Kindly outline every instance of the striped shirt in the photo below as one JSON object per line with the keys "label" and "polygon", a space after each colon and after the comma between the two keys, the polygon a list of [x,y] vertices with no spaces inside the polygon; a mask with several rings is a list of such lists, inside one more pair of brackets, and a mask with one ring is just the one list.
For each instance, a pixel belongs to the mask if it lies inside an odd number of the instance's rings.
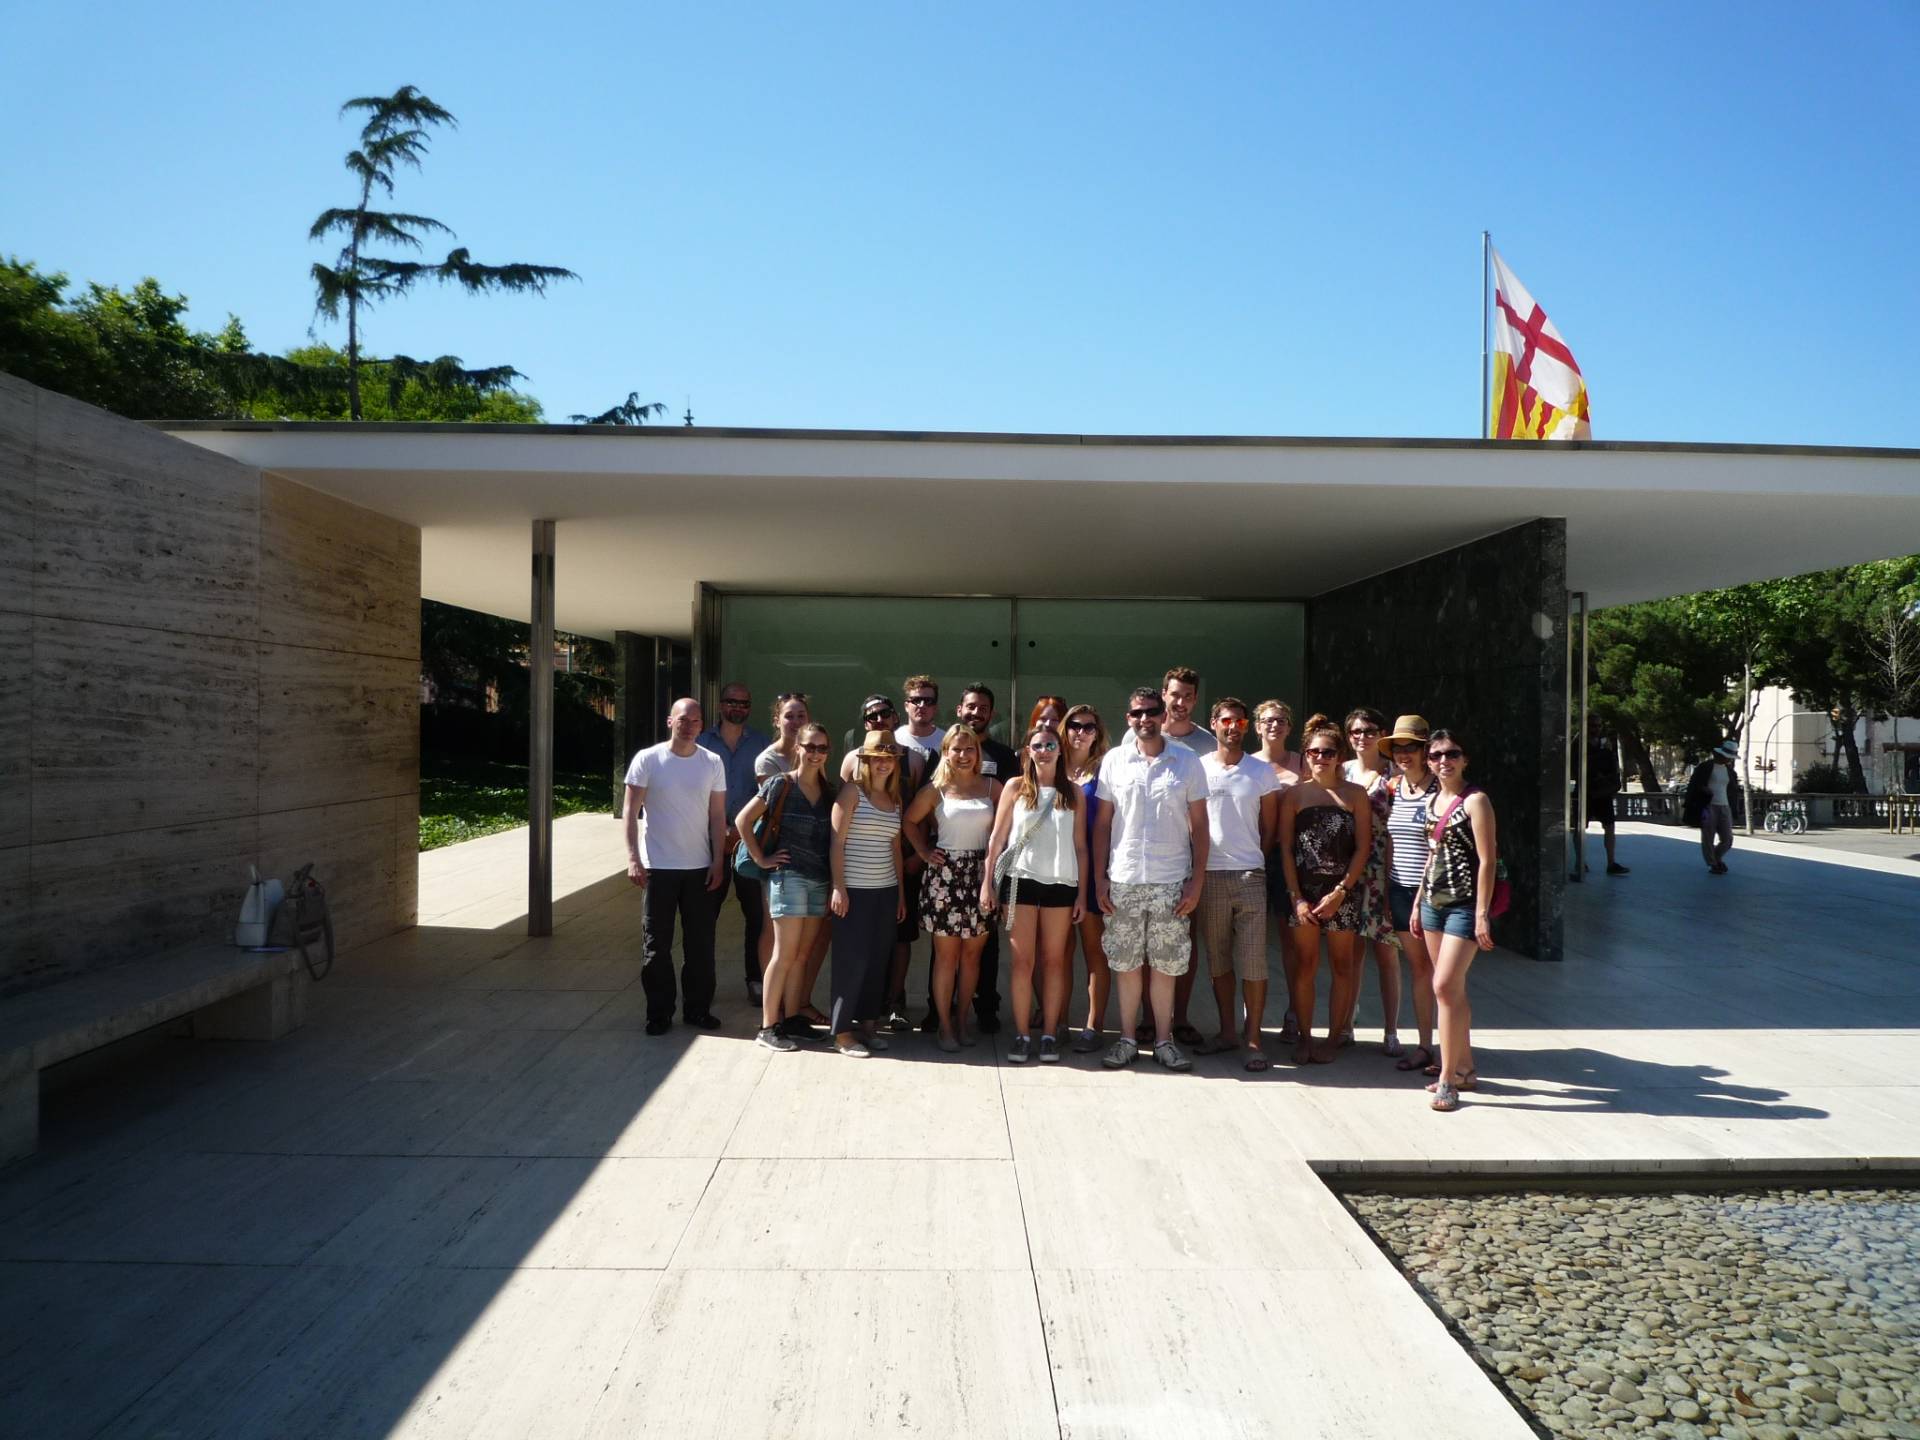
{"label": "striped shirt", "polygon": [[1425,789],[1417,790],[1407,784],[1403,775],[1392,780],[1392,804],[1386,825],[1392,842],[1391,878],[1394,884],[1416,888],[1421,884],[1427,863],[1433,815],[1430,800],[1438,791],[1438,781],[1429,773]]}
{"label": "striped shirt", "polygon": [[900,829],[900,809],[882,810],[873,805],[864,791],[860,791],[847,829],[844,880],[846,889],[878,889],[895,887],[898,883],[892,843]]}

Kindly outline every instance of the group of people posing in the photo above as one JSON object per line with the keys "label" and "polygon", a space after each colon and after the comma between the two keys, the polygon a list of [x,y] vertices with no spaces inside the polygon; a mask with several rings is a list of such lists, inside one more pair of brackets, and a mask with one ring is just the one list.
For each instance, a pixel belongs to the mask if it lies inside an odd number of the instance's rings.
{"label": "group of people posing", "polygon": [[[630,879],[646,889],[643,980],[650,1035],[670,1030],[677,993],[671,955],[676,919],[683,933],[684,1020],[714,1030],[714,920],[730,886],[743,910],[747,991],[763,1008],[757,1043],[780,1052],[825,1037],[841,1055],[865,1058],[910,1029],[905,988],[911,944],[924,929],[933,939],[924,1029],[948,1052],[1000,1031],[998,937],[1010,944],[1008,1063],[1056,1063],[1067,1049],[1124,1068],[1146,1047],[1167,1070],[1191,1069],[1190,1051],[1239,1052],[1246,1071],[1264,1071],[1269,923],[1281,925],[1287,1003],[1279,1041],[1295,1064],[1329,1063],[1351,1042],[1366,953],[1378,969],[1388,1056],[1428,1078],[1432,1109],[1451,1112],[1475,1085],[1465,978],[1475,953],[1490,948],[1500,893],[1494,808],[1468,781],[1464,739],[1408,713],[1392,724],[1365,706],[1338,722],[1315,714],[1291,748],[1293,717],[1284,701],[1217,698],[1197,724],[1198,675],[1179,666],[1130,694],[1117,738],[1094,705],[1040,696],[1014,749],[990,736],[996,697],[986,684],[970,685],[943,728],[936,681],[922,674],[905,682],[906,720],[886,694],[871,695],[836,767],[833,740],[800,693],[775,698],[772,739],[753,730],[747,687],[723,685],[720,720],[706,727],[698,700],[675,702],[667,741],[638,752],[626,775],[625,820]],[[1222,1024],[1209,1041],[1187,1019],[1199,955],[1204,955]],[[1088,1006],[1082,1027],[1067,1031],[1075,940],[1084,956]],[[1403,957],[1411,974],[1418,1045],[1407,1050],[1397,1036]],[[1322,947],[1332,970],[1326,1034],[1312,1035]],[[811,1000],[830,949],[829,1009]]]}

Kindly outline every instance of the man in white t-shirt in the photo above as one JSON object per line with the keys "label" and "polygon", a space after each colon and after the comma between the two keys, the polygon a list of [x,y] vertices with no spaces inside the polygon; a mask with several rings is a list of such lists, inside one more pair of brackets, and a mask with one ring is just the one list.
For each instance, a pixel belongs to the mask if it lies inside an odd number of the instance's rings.
{"label": "man in white t-shirt", "polygon": [[931,676],[922,674],[909,677],[902,688],[908,720],[895,729],[895,739],[903,748],[917,750],[924,756],[928,771],[937,764],[946,729],[935,723],[938,713],[939,687]]}
{"label": "man in white t-shirt", "polygon": [[1192,1064],[1175,1043],[1172,1034],[1175,978],[1189,967],[1192,950],[1189,918],[1197,907],[1208,862],[1207,782],[1199,761],[1189,749],[1169,742],[1160,731],[1167,705],[1151,687],[1140,687],[1129,698],[1127,717],[1136,744],[1112,748],[1100,763],[1096,792],[1101,804],[1095,818],[1091,854],[1097,903],[1107,917],[1105,947],[1119,1002],[1120,1037],[1103,1057],[1103,1065],[1116,1069],[1131,1063],[1139,1050],[1133,1032],[1142,999],[1142,965],[1152,970],[1147,985],[1155,1031],[1155,1059],[1169,1070],[1189,1070]]}
{"label": "man in white t-shirt", "polygon": [[697,743],[703,723],[701,704],[690,697],[676,701],[669,712],[670,741],[644,748],[634,756],[626,776],[624,822],[630,882],[645,889],[642,984],[647,1004],[646,1033],[657,1036],[670,1030],[677,993],[671,955],[676,913],[682,928],[684,1020],[703,1029],[716,1030],[722,1023],[710,1012],[715,989],[714,956],[715,907],[712,896],[722,887],[726,854],[726,768],[718,757]]}
{"label": "man in white t-shirt", "polygon": [[[1197,756],[1204,756],[1214,749],[1215,741],[1209,731],[1193,723],[1192,713],[1199,696],[1199,674],[1191,666],[1173,666],[1164,673],[1160,697],[1166,708],[1160,735],[1172,744],[1189,750]],[[1190,962],[1177,978],[1174,991],[1173,1036],[1181,1044],[1197,1047],[1201,1042],[1200,1032],[1189,1021],[1190,1003],[1198,972],[1192,960],[1197,954],[1197,940],[1190,940]],[[1121,739],[1122,746],[1133,747],[1138,741],[1130,729]]]}
{"label": "man in white t-shirt", "polygon": [[[1265,853],[1277,827],[1281,783],[1273,765],[1244,751],[1248,715],[1243,701],[1225,696],[1213,704],[1210,717],[1217,748],[1200,759],[1208,786],[1209,852],[1197,923],[1206,952],[1222,1028],[1212,1047],[1217,1053],[1245,1045],[1245,1069],[1264,1071],[1269,1065],[1261,1046],[1261,1028],[1268,981]],[[1244,992],[1245,1016],[1244,1029],[1236,1034],[1235,978]]]}

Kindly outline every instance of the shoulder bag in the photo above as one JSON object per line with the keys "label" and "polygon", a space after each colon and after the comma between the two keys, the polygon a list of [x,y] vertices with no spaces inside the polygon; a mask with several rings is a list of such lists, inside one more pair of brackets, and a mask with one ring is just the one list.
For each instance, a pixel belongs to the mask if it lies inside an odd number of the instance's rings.
{"label": "shoulder bag", "polygon": [[[754,828],[754,837],[764,855],[778,848],[778,840],[784,807],[794,785],[791,777],[782,777],[783,781],[772,804]],[[743,838],[735,847],[732,864],[735,873],[743,879],[763,884],[771,872],[754,861]]]}

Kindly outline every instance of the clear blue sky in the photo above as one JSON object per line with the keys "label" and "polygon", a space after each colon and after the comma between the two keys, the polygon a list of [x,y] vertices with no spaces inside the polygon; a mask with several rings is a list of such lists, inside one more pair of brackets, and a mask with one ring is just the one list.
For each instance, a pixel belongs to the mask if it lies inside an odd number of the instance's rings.
{"label": "clear blue sky", "polygon": [[307,225],[323,206],[351,203],[342,99],[413,83],[459,115],[396,205],[447,220],[479,259],[566,264],[584,277],[541,300],[421,294],[371,316],[372,350],[518,365],[554,420],[640,392],[712,424],[1087,432],[1468,435],[1478,411],[1479,233],[1484,227],[1566,337],[1589,380],[1596,438],[1920,445],[1916,383],[1920,7],[1912,3],[1363,6],[1243,5],[816,3],[527,6],[311,7],[0,2],[0,247],[75,277],[129,285],[148,273],[191,298],[193,323],[214,329],[233,311],[264,349],[304,343],[312,318]]}

